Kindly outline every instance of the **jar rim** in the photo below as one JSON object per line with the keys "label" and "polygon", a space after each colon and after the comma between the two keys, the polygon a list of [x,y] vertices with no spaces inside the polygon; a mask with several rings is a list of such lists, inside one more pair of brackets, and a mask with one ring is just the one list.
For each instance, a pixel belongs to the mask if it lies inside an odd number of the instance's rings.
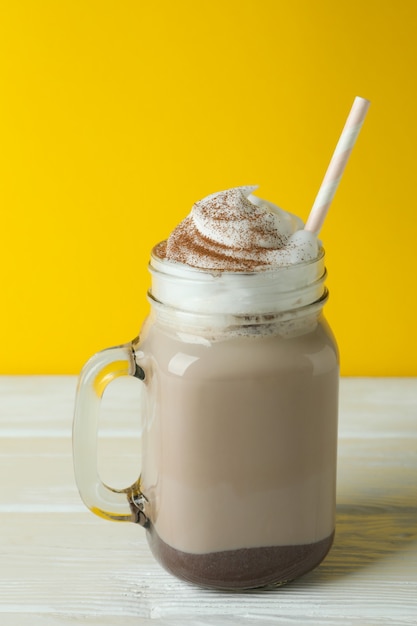
{"label": "jar rim", "polygon": [[153,254],[148,267],[152,277],[150,293],[154,299],[174,309],[197,313],[242,315],[275,311],[295,310],[319,300],[323,293],[326,276],[326,270],[324,262],[325,252],[322,247],[319,254],[315,259],[284,266],[248,272],[212,272],[186,266],[179,263],[160,259]]}

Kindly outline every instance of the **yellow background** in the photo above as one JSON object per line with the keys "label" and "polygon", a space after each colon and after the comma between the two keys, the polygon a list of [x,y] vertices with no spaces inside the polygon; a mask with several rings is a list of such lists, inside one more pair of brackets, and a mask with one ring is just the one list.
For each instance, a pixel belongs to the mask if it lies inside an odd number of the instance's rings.
{"label": "yellow background", "polygon": [[342,369],[344,375],[417,375],[417,295],[416,116],[417,2],[412,0],[184,0],[154,2],[91,0],[14,0],[0,3],[0,136],[1,266],[0,373],[76,373],[93,352],[134,338],[147,311],[147,263],[151,246],[165,237],[189,211],[193,202],[212,192],[242,184],[259,184],[259,194],[306,219],[354,97],[359,94],[373,102],[322,232],[326,250],[331,298],[325,310],[340,345]]}

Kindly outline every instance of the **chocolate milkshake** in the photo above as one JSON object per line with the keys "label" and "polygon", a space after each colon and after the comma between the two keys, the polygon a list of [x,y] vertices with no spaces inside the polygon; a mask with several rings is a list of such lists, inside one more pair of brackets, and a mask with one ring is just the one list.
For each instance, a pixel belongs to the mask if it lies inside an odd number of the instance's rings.
{"label": "chocolate milkshake", "polygon": [[151,261],[152,286],[149,294],[153,312],[143,330],[140,343],[134,346],[137,367],[145,374],[149,403],[143,438],[143,461],[140,485],[150,547],[160,563],[178,577],[205,586],[228,589],[249,588],[287,582],[314,568],[324,557],[331,546],[334,530],[338,387],[338,355],[334,340],[321,312],[326,299],[324,254],[314,234],[303,230],[301,220],[254,196],[254,188],[245,187],[215,194],[195,204],[192,211],[167,240],[154,248]]}
{"label": "chocolate milkshake", "polygon": [[[134,522],[145,527],[152,552],[165,569],[182,579],[206,587],[235,590],[287,583],[317,566],[331,547],[334,533],[339,366],[337,346],[322,313],[327,300],[325,254],[317,237],[370,104],[366,99],[356,98],[305,226],[299,218],[254,195],[256,187],[240,187],[213,194],[194,204],[190,214],[152,251],[149,268],[153,279],[148,295],[152,310],[139,337],[129,343],[96,353],[84,366],[78,384],[73,427],[74,474],[83,501],[95,514],[109,520]],[[117,377],[129,375],[140,379],[143,391],[138,412],[143,417],[141,476],[126,489],[115,489],[102,482],[98,471],[97,444],[101,399],[108,384]]]}

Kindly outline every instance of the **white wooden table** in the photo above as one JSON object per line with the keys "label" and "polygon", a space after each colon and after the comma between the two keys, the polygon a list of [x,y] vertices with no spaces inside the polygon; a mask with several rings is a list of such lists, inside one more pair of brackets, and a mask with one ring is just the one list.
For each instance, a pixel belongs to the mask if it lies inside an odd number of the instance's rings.
{"label": "white wooden table", "polygon": [[[316,570],[291,584],[275,590],[234,593],[207,591],[180,582],[163,571],[150,555],[143,530],[133,524],[117,524],[98,519],[81,505],[72,471],[71,426],[76,379],[72,377],[0,377],[0,626],[58,626],[71,624],[140,626],[267,625],[355,625],[417,624],[417,379],[342,379],[341,393],[337,529],[334,547],[324,563]],[[134,408],[138,390],[134,380],[111,384],[104,407],[100,439],[101,471],[104,479],[120,487],[138,477],[138,436]],[[112,410],[119,404],[117,415]]]}

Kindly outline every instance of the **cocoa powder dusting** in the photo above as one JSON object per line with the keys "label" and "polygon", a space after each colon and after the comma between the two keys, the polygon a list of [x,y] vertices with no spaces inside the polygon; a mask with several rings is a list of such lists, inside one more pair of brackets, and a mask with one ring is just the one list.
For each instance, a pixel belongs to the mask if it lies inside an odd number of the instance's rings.
{"label": "cocoa powder dusting", "polygon": [[237,188],[214,194],[194,204],[192,211],[174,230],[168,239],[157,246],[155,252],[159,258],[187,265],[202,270],[248,272],[265,269],[277,265],[277,254],[294,248],[288,240],[289,234],[280,232],[282,218],[277,211],[272,210],[253,196],[247,197],[253,188]]}

